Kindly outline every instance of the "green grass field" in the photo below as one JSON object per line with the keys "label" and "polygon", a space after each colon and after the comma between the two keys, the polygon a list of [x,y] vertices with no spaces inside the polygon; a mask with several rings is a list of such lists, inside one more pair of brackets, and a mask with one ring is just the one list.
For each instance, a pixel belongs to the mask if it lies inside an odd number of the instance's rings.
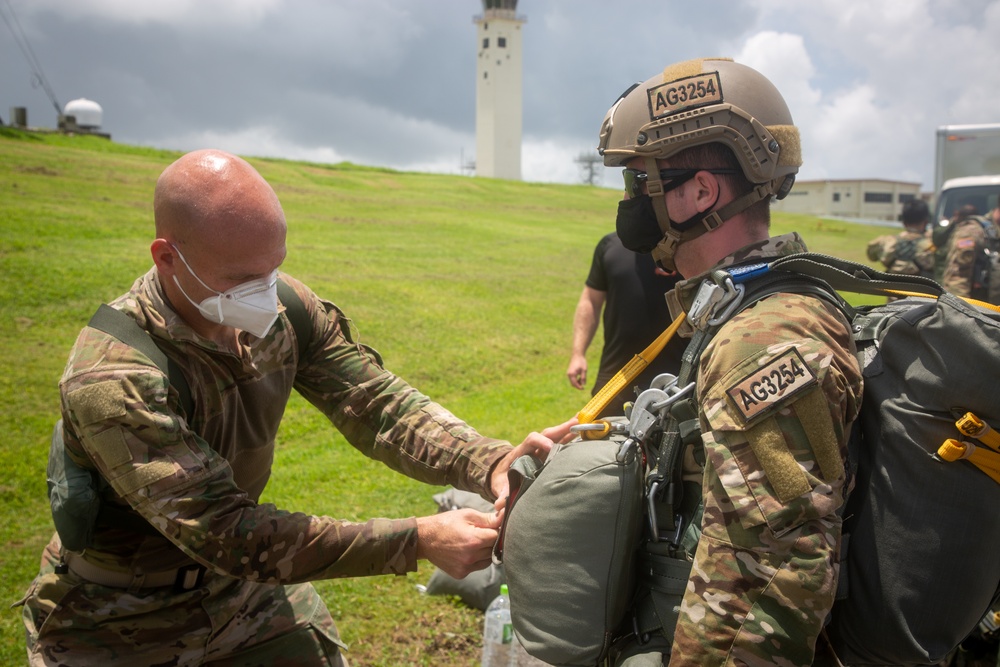
{"label": "green grass field", "polygon": [[[526,433],[572,417],[590,395],[571,389],[565,377],[573,313],[597,240],[613,228],[618,192],[589,186],[550,185],[250,158],[282,199],[288,222],[288,257],[283,268],[341,306],[356,322],[364,342],[380,350],[389,368],[486,434],[519,442]],[[0,601],[5,609],[23,595],[36,571],[40,552],[52,532],[46,497],[45,470],[49,436],[59,410],[57,384],[71,344],[98,304],[122,293],[151,266],[152,196],[156,176],[178,153],[121,145],[98,138],[26,134],[0,127],[0,427],[5,435],[0,446]],[[433,569],[427,564],[411,576],[317,582],[357,665],[470,665],[478,659],[481,614],[448,598],[419,596],[415,584],[426,583]],[[417,483],[361,456],[316,412],[296,395],[281,427],[274,471],[263,499],[284,508],[357,520],[433,513],[435,488]],[[867,240],[887,230],[802,216],[775,215],[774,232],[800,231],[814,250],[861,261]],[[24,644],[18,609],[0,613],[0,665],[24,663]],[[596,369],[601,343],[599,336],[591,347],[590,363]]]}

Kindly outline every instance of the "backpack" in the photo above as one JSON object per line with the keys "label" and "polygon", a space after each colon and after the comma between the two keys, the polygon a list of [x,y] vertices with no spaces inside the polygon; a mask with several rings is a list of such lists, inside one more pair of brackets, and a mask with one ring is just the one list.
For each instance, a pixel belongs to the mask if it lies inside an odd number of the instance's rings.
{"label": "backpack", "polygon": [[[975,299],[984,301],[991,304],[1000,304],[1000,256],[1000,230],[989,220],[981,216],[969,216],[981,225],[985,236],[985,243],[976,254],[972,271],[970,296]],[[936,226],[932,232],[932,240],[937,249],[935,253],[935,276],[938,281],[942,279],[946,261],[950,246],[950,238],[957,224],[950,224],[946,226]]]}
{"label": "backpack", "polygon": [[982,250],[978,253],[974,264],[971,297],[993,304],[1000,304],[1000,260],[1000,230],[990,221],[981,217],[980,221],[985,232],[986,242]]}
{"label": "backpack", "polygon": [[[628,418],[627,435],[638,442],[647,459],[641,511],[644,535],[630,554],[615,554],[638,574],[638,581],[614,594],[628,601],[626,611],[605,625],[615,625],[611,645],[589,654],[586,661],[565,662],[549,654],[551,664],[597,664],[652,639],[669,647],[700,528],[701,485],[682,482],[677,461],[682,445],[700,446],[696,405],[687,397],[666,402],[667,397],[690,391],[701,353],[721,323],[748,305],[777,291],[808,293],[838,304],[849,316],[865,381],[863,403],[851,437],[849,465],[855,476],[854,489],[845,503],[840,576],[836,601],[825,628],[830,642],[843,664],[920,665],[940,661],[974,630],[997,596],[1000,583],[1000,513],[990,511],[1000,500],[1000,450],[1000,436],[990,433],[988,424],[1000,427],[1000,397],[994,385],[1000,374],[1000,313],[947,294],[931,279],[878,272],[869,267],[808,252],[717,274],[715,283],[707,280],[688,316],[697,327],[678,377],[659,379],[636,399]],[[581,608],[594,603],[573,592],[545,598],[534,594],[532,573],[521,571],[521,555],[507,543],[503,559],[510,584],[513,626],[519,637],[552,620],[546,633],[572,632],[571,640],[585,637],[587,631],[561,624],[550,613],[553,607]],[[502,531],[537,535],[534,525],[553,498],[512,495]],[[892,289],[921,295],[880,306],[851,309],[834,290],[888,295]],[[565,543],[533,558],[574,562],[586,548]],[[597,542],[585,521],[571,517],[564,531]],[[649,392],[665,393],[647,401]],[[605,630],[594,625],[591,634]]]}
{"label": "backpack", "polygon": [[[65,450],[62,418],[56,422],[51,439],[47,469],[47,483],[51,514],[62,544],[71,551],[82,551],[92,543],[94,529],[98,526],[114,526],[142,534],[157,534],[156,530],[136,513],[102,501],[103,497],[113,493],[103,478],[90,469],[79,466]],[[89,321],[88,326],[107,333],[146,355],[168,378],[170,384],[178,392],[180,409],[187,415],[192,414],[193,402],[189,384],[179,367],[160,348],[156,340],[127,314],[102,303]],[[279,278],[277,285],[279,301],[286,307],[285,312],[296,334],[299,357],[303,356],[311,337],[311,320],[304,304],[289,284]]]}

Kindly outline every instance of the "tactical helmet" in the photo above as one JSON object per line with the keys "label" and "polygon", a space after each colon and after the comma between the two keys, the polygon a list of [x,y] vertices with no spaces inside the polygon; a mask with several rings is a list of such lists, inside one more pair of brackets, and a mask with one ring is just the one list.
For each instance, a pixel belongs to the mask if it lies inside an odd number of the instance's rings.
{"label": "tactical helmet", "polygon": [[691,60],[669,66],[661,73],[629,89],[607,113],[601,128],[599,150],[606,166],[621,166],[635,157],[667,158],[687,148],[708,143],[724,143],[732,149],[748,181],[757,184],[772,182],[771,192],[780,198],[788,192],[801,163],[799,135],[783,98],[771,82],[754,69],[725,58]]}
{"label": "tactical helmet", "polygon": [[[708,58],[687,61],[669,66],[659,74],[626,90],[606,114],[601,129],[598,149],[606,166],[622,166],[636,158],[644,158],[647,188],[658,225],[664,236],[652,252],[654,260],[669,269],[674,268],[673,257],[679,245],[717,228],[730,218],[760,201],[773,197],[781,199],[790,191],[801,160],[800,137],[783,98],[771,82],[754,69],[725,58]],[[721,207],[681,223],[671,222],[663,196],[665,190],[657,160],[668,158],[688,148],[714,143],[728,146],[734,154],[747,181],[754,185],[751,191]]]}

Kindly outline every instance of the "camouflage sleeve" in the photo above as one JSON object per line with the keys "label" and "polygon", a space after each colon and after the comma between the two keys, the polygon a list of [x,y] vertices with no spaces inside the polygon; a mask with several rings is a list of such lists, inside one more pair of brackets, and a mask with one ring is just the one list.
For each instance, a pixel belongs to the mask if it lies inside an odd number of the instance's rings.
{"label": "camouflage sleeve", "polygon": [[894,252],[896,241],[896,237],[885,235],[877,237],[868,243],[866,250],[868,260],[880,262],[887,268],[895,261]]}
{"label": "camouflage sleeve", "polygon": [[972,289],[972,277],[977,247],[981,245],[984,236],[981,228],[976,221],[969,223],[964,223],[955,229],[950,240],[941,282],[945,290],[960,297],[970,297]]}
{"label": "camouflage sleeve", "polygon": [[504,441],[484,437],[473,428],[384,368],[381,357],[372,349],[360,343],[352,321],[332,303],[320,299],[300,283],[290,281],[313,313],[314,329],[312,342],[296,374],[296,389],[328,417],[352,445],[367,455],[412,478],[432,484],[449,484],[494,500],[489,478],[492,468],[510,449],[511,445]]}
{"label": "camouflage sleeve", "polygon": [[758,664],[811,665],[817,636],[832,605],[836,587],[841,522],[836,513],[845,496],[846,441],[860,405],[862,382],[846,320],[830,305],[813,298],[783,294],[768,298],[734,318],[720,332],[702,358],[699,380],[703,438],[706,454],[703,530],[680,611],[670,664]]}
{"label": "camouflage sleeve", "polygon": [[935,262],[935,247],[932,241],[928,238],[922,238],[918,243],[916,252],[913,261],[921,273],[928,273],[933,271]]}
{"label": "camouflage sleeve", "polygon": [[[88,328],[80,336],[62,383],[63,414],[72,435],[66,442],[67,449],[83,464],[95,467],[117,495],[186,555],[220,574],[256,581],[289,583],[323,578],[409,572],[416,568],[416,527],[414,519],[394,520],[379,519],[358,523],[283,511],[272,505],[255,503],[234,481],[230,464],[187,426],[187,422],[170,407],[177,399],[165,376],[139,352],[102,333]],[[129,567],[98,550],[91,554],[87,557],[110,568]]]}

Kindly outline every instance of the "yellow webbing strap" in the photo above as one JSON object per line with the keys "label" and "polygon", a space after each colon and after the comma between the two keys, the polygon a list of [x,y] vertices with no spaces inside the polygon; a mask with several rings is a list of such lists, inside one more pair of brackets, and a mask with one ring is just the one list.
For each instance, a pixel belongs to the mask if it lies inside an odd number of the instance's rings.
{"label": "yellow webbing strap", "polygon": [[995,482],[1000,483],[1000,453],[989,449],[978,447],[968,441],[959,441],[952,439],[947,439],[938,450],[938,454],[943,460],[948,461],[966,460],[972,463],[982,471],[991,477]]}
{"label": "yellow webbing strap", "polygon": [[683,311],[645,350],[635,356],[617,373],[603,387],[580,411],[577,416],[579,424],[591,423],[619,392],[628,386],[656,357],[663,349],[679,328],[685,318]]}
{"label": "yellow webbing strap", "polygon": [[987,424],[971,412],[967,412],[966,414],[955,422],[956,426],[962,434],[979,440],[984,444],[996,450],[1000,450],[1000,435]]}

